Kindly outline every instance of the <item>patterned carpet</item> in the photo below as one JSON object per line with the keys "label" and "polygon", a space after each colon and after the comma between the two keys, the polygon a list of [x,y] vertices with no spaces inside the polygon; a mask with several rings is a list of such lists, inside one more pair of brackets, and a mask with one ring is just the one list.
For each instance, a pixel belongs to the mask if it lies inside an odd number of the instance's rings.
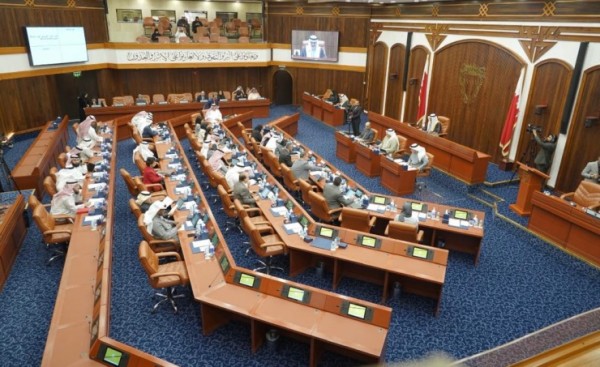
{"label": "patterned carpet", "polygon": [[[600,306],[600,271],[493,216],[492,210],[466,194],[477,194],[478,188],[471,188],[434,169],[423,192],[412,194],[414,198],[486,211],[485,236],[479,265],[474,268],[472,256],[452,253],[450,257],[439,317],[433,317],[433,301],[405,293],[388,304],[394,309],[384,358],[386,362],[400,362],[422,357],[433,351],[442,351],[457,359],[467,357],[498,346],[559,321]],[[120,177],[117,181],[117,194],[110,337],[182,366],[302,366],[308,364],[309,345],[285,338],[281,340],[277,352],[263,347],[254,355],[250,348],[250,325],[235,322],[219,329],[210,336],[202,336],[199,307],[192,299],[190,292],[185,289],[186,299],[178,300],[180,313],[175,315],[166,307],[153,314],[149,313],[154,301],[151,288],[137,258],[137,247],[141,238],[134,219],[125,202],[130,198]],[[40,232],[32,226],[0,298],[0,366],[39,365],[62,269],[60,261],[45,267],[46,254],[40,243]],[[369,179],[335,157],[333,129],[302,114],[297,138],[372,191],[387,193],[377,178]],[[375,302],[381,293],[380,287],[350,279],[343,279],[336,292]],[[254,268],[257,258],[254,254],[244,255],[246,237],[237,231],[229,231],[224,235],[238,266]],[[138,171],[132,161],[133,140],[125,140],[118,144],[118,165],[134,174]],[[319,277],[313,269],[293,279],[298,282],[331,290],[331,275]],[[322,358],[322,366],[356,365],[338,354],[327,353]],[[6,152],[6,161],[15,164],[26,149],[28,139]],[[270,121],[281,115],[297,112],[297,107],[282,106],[272,108],[270,119],[257,119],[255,123]],[[218,202],[212,205],[213,212],[221,224],[226,218]],[[494,195],[511,195],[512,188],[506,187]],[[196,175],[201,179],[201,172],[195,169]],[[205,193],[208,197],[214,190]]]}

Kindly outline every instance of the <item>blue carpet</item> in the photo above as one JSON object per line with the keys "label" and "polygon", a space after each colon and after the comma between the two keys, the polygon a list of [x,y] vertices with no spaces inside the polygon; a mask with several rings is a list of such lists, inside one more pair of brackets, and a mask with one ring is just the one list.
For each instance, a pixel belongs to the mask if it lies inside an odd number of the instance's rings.
{"label": "blue carpet", "polygon": [[[600,306],[600,275],[599,271],[501,220],[494,218],[490,209],[466,195],[478,190],[469,187],[434,169],[424,191],[410,196],[419,199],[486,211],[485,236],[479,265],[474,268],[472,256],[452,253],[450,257],[439,317],[433,317],[433,302],[418,296],[403,294],[389,304],[393,311],[385,357],[386,363],[415,359],[435,350],[444,351],[456,358],[462,358],[491,348],[568,317]],[[135,220],[126,203],[130,197],[121,178],[117,179],[110,337],[182,366],[300,366],[307,365],[309,349],[307,345],[287,338],[282,339],[277,353],[264,347],[252,355],[249,325],[235,322],[219,329],[210,336],[202,336],[199,308],[189,291],[183,290],[188,297],[178,301],[180,312],[176,316],[166,307],[151,315],[154,291],[150,286],[137,258],[137,247],[141,239]],[[62,269],[60,262],[48,267],[44,265],[46,254],[40,243],[41,236],[36,228],[31,228],[0,298],[0,366],[40,365],[42,354]],[[302,114],[297,138],[370,190],[385,193],[377,178],[369,179],[335,157],[333,129]],[[244,255],[247,237],[234,229],[224,235],[238,266],[254,268],[258,257],[252,254]],[[343,279],[336,292],[375,302],[379,301],[380,287],[350,279]],[[134,145],[131,139],[118,143],[118,165],[137,175],[137,169],[130,158]],[[293,279],[298,282],[331,290],[331,276],[318,277],[313,269]],[[336,354],[324,353],[322,366],[352,365],[357,363]],[[297,112],[297,107],[282,106],[272,108],[270,119],[256,119],[255,123],[268,122],[279,116]],[[19,143],[7,153],[7,161],[17,162],[27,146]],[[217,203],[210,205],[220,224],[227,218]],[[508,186],[494,191],[495,195],[514,195]],[[207,197],[216,192],[211,189],[205,192]],[[196,175],[201,179],[201,172],[195,168]],[[187,150],[187,140],[181,143]]]}

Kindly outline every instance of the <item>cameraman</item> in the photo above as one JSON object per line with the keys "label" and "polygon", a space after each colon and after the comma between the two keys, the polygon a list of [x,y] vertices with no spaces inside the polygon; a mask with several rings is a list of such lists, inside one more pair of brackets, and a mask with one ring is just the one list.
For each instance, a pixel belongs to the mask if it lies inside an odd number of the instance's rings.
{"label": "cameraman", "polygon": [[534,161],[537,169],[542,172],[546,173],[550,167],[553,153],[556,147],[556,143],[557,137],[550,133],[543,141],[538,134],[538,129],[533,129],[533,135],[535,140],[540,147],[540,149],[538,152]]}

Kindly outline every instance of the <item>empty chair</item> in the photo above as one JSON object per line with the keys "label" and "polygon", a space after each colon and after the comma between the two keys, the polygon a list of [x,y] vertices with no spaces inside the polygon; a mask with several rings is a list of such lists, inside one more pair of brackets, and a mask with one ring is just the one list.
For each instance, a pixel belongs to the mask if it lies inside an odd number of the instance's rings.
{"label": "empty chair", "polygon": [[53,180],[51,176],[46,176],[43,181],[43,185],[46,192],[50,197],[54,196],[57,192],[56,186],[56,182]]}
{"label": "empty chair", "polygon": [[159,18],[157,26],[160,35],[163,36],[170,36],[171,32],[172,26],[168,17],[163,16]]}
{"label": "empty chair", "polygon": [[210,43],[218,43],[219,41],[219,35],[217,34],[213,34],[211,33],[209,37],[210,39]]}
{"label": "empty chair", "polygon": [[219,35],[217,43],[218,42],[219,43],[228,43],[228,38],[224,36],[220,36]]}
{"label": "empty chair", "polygon": [[223,91],[223,96],[226,98],[224,99],[231,100],[231,92],[229,91]]}
{"label": "empty chair", "polygon": [[284,186],[291,192],[295,194],[297,194],[300,188],[299,185],[299,180],[295,179],[295,178],[291,170],[291,168],[284,164],[280,164],[280,168],[283,180]]}
{"label": "empty chair", "polygon": [[[169,301],[176,314],[177,312],[177,306],[175,302],[175,298],[183,297],[183,295],[174,295],[174,287],[182,285],[187,285],[189,282],[189,278],[185,264],[178,253],[174,252],[154,253],[146,241],[141,241],[138,252],[140,262],[146,273],[151,286],[156,289],[165,289],[166,293],[157,293],[154,295],[163,298],[153,306],[152,313],[162,304]],[[159,259],[166,257],[175,257],[176,261],[162,264],[159,264]]]}
{"label": "empty chair", "polygon": [[271,227],[260,230],[255,226],[250,217],[245,217],[243,220],[243,226],[248,229],[251,245],[253,250],[256,254],[264,259],[264,261],[259,261],[263,266],[253,269],[256,271],[264,270],[268,275],[273,270],[285,271],[280,267],[273,266],[273,256],[281,255],[287,253],[286,245],[279,236],[275,233],[273,228]]}
{"label": "empty chair", "polygon": [[249,37],[250,35],[249,30],[247,26],[243,27],[240,27],[239,30],[239,34],[240,38],[243,37]]}
{"label": "empty chair", "polygon": [[165,99],[163,94],[155,94],[152,96],[152,100],[154,104],[158,103],[165,102]]}
{"label": "empty chair", "polygon": [[336,221],[342,209],[343,208],[330,209],[328,205],[326,200],[322,194],[311,190],[308,192],[309,204],[311,208],[311,211],[320,221],[328,223],[332,223]]}
{"label": "empty chair", "polygon": [[251,20],[252,36],[255,37],[261,37],[262,35],[262,27],[261,23],[259,19],[253,18]]}
{"label": "empty chair", "polygon": [[[67,247],[71,237],[72,223],[69,221],[72,217],[64,215],[51,215],[43,205],[36,205],[32,212],[32,217],[43,237],[43,241],[46,247],[51,253],[51,255],[47,262],[48,265],[57,258],[64,256]],[[57,224],[57,219],[64,219],[66,222],[62,224]]]}
{"label": "empty chair", "polygon": [[450,118],[449,118],[445,116],[438,116],[438,121],[440,122],[441,126],[441,130],[438,136],[443,137],[447,136],[449,130],[450,124]]}
{"label": "empty chair", "polygon": [[229,219],[226,220],[225,227],[226,232],[233,228],[238,228],[242,232],[241,228],[239,226],[238,219],[238,214],[232,201],[230,196],[222,185],[217,185],[217,191],[220,198],[221,198],[223,211],[226,213]]}
{"label": "empty chair", "polygon": [[150,43],[151,41],[152,40],[148,37],[144,36],[139,36],[136,38],[136,42],[139,43]]}
{"label": "empty chair", "polygon": [[363,232],[370,232],[375,223],[377,218],[375,216],[371,217],[368,211],[346,207],[344,207],[339,218],[341,227],[352,229]]}
{"label": "empty chair", "polygon": [[[271,225],[267,218],[263,216],[261,210],[255,207],[251,207],[242,204],[240,200],[236,199],[233,202],[235,209],[238,214],[241,222],[244,218],[249,217],[252,222],[259,230],[266,229],[267,227],[271,227]],[[242,226],[242,228],[249,236],[249,229]]]}
{"label": "empty chair", "polygon": [[600,185],[593,182],[587,181],[581,181],[575,192],[566,193],[561,196],[561,199],[571,201],[581,206],[590,208],[594,210],[600,208]]}
{"label": "empty chair", "polygon": [[391,238],[412,242],[422,242],[424,234],[423,230],[418,230],[418,224],[407,223],[398,221],[390,221],[385,231],[385,235]]}
{"label": "empty chair", "polygon": [[298,185],[300,189],[302,201],[307,205],[310,206],[309,201],[310,200],[309,196],[309,192],[312,191],[316,192],[317,191],[317,187],[315,185],[311,185],[307,180],[299,179],[298,180]]}
{"label": "empty chair", "polygon": [[153,35],[152,34],[155,28],[155,23],[153,18],[151,17],[145,17],[144,16],[143,21],[144,34],[147,36]]}

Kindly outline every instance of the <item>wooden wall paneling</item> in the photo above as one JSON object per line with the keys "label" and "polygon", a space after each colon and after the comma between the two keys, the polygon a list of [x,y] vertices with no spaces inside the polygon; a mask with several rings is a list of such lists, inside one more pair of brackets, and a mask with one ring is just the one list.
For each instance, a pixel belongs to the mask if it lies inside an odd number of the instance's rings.
{"label": "wooden wall paneling", "polygon": [[520,59],[509,51],[494,43],[478,40],[465,40],[450,44],[437,51],[434,59],[427,112],[450,117],[451,121],[449,139],[491,155],[493,160],[497,162],[501,157],[499,146],[499,140],[509,105],[514,93],[523,63]]}
{"label": "wooden wall paneling", "polygon": [[424,46],[416,46],[411,51],[409,63],[408,80],[404,109],[404,117],[400,120],[411,123],[416,123],[418,110],[420,88],[423,75],[423,72],[428,55],[429,57],[429,52]]}
{"label": "wooden wall paneling", "polygon": [[369,98],[368,103],[368,110],[371,111],[382,114],[382,110],[385,90],[386,73],[387,65],[388,48],[386,44],[382,42],[376,42],[370,51],[373,53],[370,59],[370,64],[368,67],[369,72],[368,91]]}
{"label": "wooden wall paneling", "polygon": [[[546,136],[551,133],[555,135],[559,133],[561,120],[565,104],[572,73],[572,67],[563,61],[555,59],[549,59],[535,65],[533,76],[524,116],[524,124],[518,140],[518,147],[516,159],[520,161],[527,161],[527,157],[524,156],[529,144],[533,138],[532,134],[527,132],[526,128],[527,124],[539,125],[543,127],[542,135]],[[547,108],[542,111],[540,115],[536,114],[536,105],[547,105]],[[535,142],[531,143],[537,148]]]}
{"label": "wooden wall paneling", "polygon": [[600,156],[600,123],[588,128],[584,127],[584,120],[586,116],[599,116],[600,112],[600,66],[596,66],[584,71],[582,80],[575,109],[569,128],[566,145],[564,151],[556,184],[557,189],[564,192],[571,192],[575,190],[582,179],[581,172],[587,162],[594,161]]}
{"label": "wooden wall paneling", "polygon": [[388,71],[387,90],[385,96],[386,100],[385,107],[385,115],[401,121],[400,114],[403,94],[405,59],[406,49],[403,44],[395,44],[391,47],[390,54],[390,58]]}

